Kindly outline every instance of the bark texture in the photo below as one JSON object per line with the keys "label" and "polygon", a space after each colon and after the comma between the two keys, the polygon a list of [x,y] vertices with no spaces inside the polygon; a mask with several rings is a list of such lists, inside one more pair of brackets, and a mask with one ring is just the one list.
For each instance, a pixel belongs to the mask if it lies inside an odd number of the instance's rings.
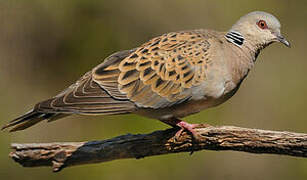
{"label": "bark texture", "polygon": [[155,132],[148,134],[138,134],[134,135],[130,134],[120,136],[110,139],[98,141],[82,142],[56,143],[28,144],[11,144],[13,151],[8,155],[13,159],[25,167],[48,166],[52,166],[54,172],[58,172],[65,167],[84,164],[105,162],[118,159],[133,158],[139,159],[144,157],[171,153],[186,152],[192,152],[202,150],[227,150],[242,151],[252,153],[261,153],[287,155],[301,157],[307,157],[307,134],[288,132],[271,131],[227,126],[216,127],[200,124],[196,130],[199,137],[197,141],[188,133],[184,131],[177,139],[175,135],[178,130],[174,128]]}

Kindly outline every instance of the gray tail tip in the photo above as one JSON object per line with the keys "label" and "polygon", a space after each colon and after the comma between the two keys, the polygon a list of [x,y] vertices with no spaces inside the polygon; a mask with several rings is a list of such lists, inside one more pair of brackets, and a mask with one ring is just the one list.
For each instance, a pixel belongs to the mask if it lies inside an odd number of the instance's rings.
{"label": "gray tail tip", "polygon": [[7,124],[2,127],[1,130],[2,131],[7,129],[10,128],[9,132],[13,132],[26,129],[27,128],[34,125],[35,124],[45,119],[43,116],[44,116],[44,113],[37,112],[34,110],[32,110],[27,113],[11,121]]}
{"label": "gray tail tip", "polygon": [[7,125],[2,126],[1,131],[2,131],[8,128],[9,126],[9,124],[5,124]]}

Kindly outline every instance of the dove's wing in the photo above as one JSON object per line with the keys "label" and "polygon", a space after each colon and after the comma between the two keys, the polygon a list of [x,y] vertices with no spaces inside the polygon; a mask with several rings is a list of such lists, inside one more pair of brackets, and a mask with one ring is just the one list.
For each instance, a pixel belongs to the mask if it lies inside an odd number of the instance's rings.
{"label": "dove's wing", "polygon": [[[120,114],[127,113],[133,111],[135,107],[134,103],[129,100],[125,95],[120,92],[118,88],[114,87],[104,87],[95,82],[92,75],[91,71],[87,73],[74,84],[69,87],[65,90],[56,96],[50,99],[41,102],[36,105],[35,109],[41,112],[48,113],[66,113],[89,114],[102,114],[106,115],[111,114]],[[105,64],[116,61],[120,61],[129,55],[133,50],[129,51],[124,51],[118,52],[108,57],[102,65]],[[112,84],[117,84],[117,80],[109,78],[108,82]]]}
{"label": "dove's wing", "polygon": [[126,58],[120,61],[114,61],[111,63],[101,65],[95,68],[93,72],[93,80],[110,93],[113,97],[118,98],[128,99],[133,102],[139,107],[146,108],[161,108],[170,106],[184,101],[188,99],[192,96],[192,87],[200,85],[206,78],[206,70],[210,63],[210,59],[208,51],[210,47],[209,34],[203,30],[197,31],[188,31],[169,33],[153,39],[138,48]]}

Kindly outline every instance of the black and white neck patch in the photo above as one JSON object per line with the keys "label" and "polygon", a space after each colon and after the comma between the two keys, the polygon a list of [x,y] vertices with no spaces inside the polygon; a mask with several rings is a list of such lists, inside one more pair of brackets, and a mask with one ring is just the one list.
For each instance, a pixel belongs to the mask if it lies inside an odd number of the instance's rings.
{"label": "black and white neck patch", "polygon": [[234,31],[232,31],[228,32],[225,36],[225,37],[227,40],[228,41],[234,44],[239,47],[241,47],[242,46],[244,41],[244,37],[238,32]]}

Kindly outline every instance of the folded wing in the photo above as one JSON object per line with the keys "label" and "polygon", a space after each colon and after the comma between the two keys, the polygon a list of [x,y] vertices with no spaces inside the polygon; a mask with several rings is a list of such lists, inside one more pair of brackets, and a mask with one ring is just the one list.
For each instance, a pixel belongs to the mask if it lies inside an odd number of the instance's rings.
{"label": "folded wing", "polygon": [[[93,78],[102,88],[109,87],[120,93],[114,97],[123,98],[127,98],[141,108],[162,108],[171,106],[182,102],[188,99],[192,96],[192,86],[199,86],[205,79],[207,66],[210,65],[208,51],[210,46],[208,33],[203,30],[195,31],[188,31],[169,33],[153,39],[138,48],[127,57],[120,61],[114,61],[106,66],[103,64],[95,68],[93,72]],[[114,83],[115,78],[118,82]]]}

